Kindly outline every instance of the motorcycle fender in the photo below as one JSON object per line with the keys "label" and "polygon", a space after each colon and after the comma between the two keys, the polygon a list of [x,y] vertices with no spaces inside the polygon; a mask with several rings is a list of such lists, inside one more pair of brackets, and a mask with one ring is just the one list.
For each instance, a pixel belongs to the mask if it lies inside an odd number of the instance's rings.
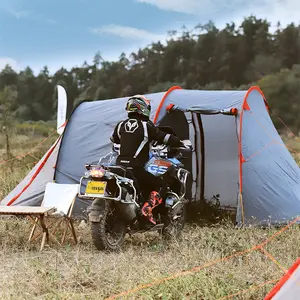
{"label": "motorcycle fender", "polygon": [[94,214],[90,213],[89,216],[89,220],[90,222],[99,223],[101,221],[102,215],[100,214]]}
{"label": "motorcycle fender", "polygon": [[104,202],[97,200],[95,200],[92,205],[91,204],[89,215],[88,213],[89,221],[92,222],[100,222],[102,217],[103,217],[101,212],[103,209],[105,204],[104,203]]}

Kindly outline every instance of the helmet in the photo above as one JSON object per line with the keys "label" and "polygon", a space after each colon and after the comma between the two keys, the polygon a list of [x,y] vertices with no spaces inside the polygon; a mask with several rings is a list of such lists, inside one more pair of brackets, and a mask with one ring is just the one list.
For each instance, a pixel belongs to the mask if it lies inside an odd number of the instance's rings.
{"label": "helmet", "polygon": [[140,95],[136,95],[129,98],[126,105],[126,110],[128,114],[132,113],[136,113],[149,118],[150,117],[151,109],[150,100],[145,97],[146,96]]}

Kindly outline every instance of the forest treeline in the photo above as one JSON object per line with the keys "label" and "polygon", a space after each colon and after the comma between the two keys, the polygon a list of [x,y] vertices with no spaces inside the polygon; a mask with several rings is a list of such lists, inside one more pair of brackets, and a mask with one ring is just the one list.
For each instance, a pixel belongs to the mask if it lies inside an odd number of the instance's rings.
{"label": "forest treeline", "polygon": [[[83,100],[99,100],[127,96],[137,93],[144,93],[164,91],[173,85],[179,85],[188,89],[245,89],[254,84],[259,85],[263,90],[271,107],[280,115],[287,125],[297,132],[300,130],[300,27],[292,23],[283,28],[279,22],[274,30],[266,20],[250,16],[239,25],[232,23],[226,25],[224,29],[219,29],[211,22],[204,25],[199,25],[190,30],[184,28],[179,32],[173,31],[168,33],[167,42],[162,43],[157,41],[127,57],[124,53],[120,54],[119,60],[113,62],[105,61],[101,56],[101,52],[96,54],[92,64],[83,63],[82,67],[75,67],[70,70],[62,68],[51,76],[46,66],[36,77],[29,66],[17,73],[10,66],[6,66],[0,74],[0,113],[1,117],[10,111],[10,121],[33,121],[42,120],[47,121],[55,118],[57,101],[56,85],[60,84],[65,87],[68,95],[68,115],[76,104]],[[277,127],[284,126],[277,121]]]}

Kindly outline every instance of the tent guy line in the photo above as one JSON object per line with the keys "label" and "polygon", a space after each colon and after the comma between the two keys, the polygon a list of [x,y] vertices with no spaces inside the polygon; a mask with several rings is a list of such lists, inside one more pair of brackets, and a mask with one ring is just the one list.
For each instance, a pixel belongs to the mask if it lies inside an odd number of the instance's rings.
{"label": "tent guy line", "polygon": [[[271,242],[275,238],[281,234],[292,226],[299,221],[300,221],[300,217],[297,217],[291,222],[268,238],[263,242],[243,251],[221,258],[216,260],[210,261],[202,265],[198,266],[186,271],[182,271],[174,274],[167,277],[162,278],[150,283],[140,285],[135,288],[113,295],[104,300],[112,300],[117,299],[123,296],[127,296],[127,295],[136,293],[143,290],[159,285],[163,283],[183,276],[190,275],[199,271],[205,268],[210,267],[218,263],[227,261],[235,257],[238,257],[243,255],[248,254],[261,249],[264,246]],[[271,281],[267,281],[266,284],[275,282],[278,280],[273,280]],[[242,292],[249,291],[248,290],[240,291]],[[231,298],[236,295],[230,295]],[[220,299],[229,299],[225,297]],[[270,259],[267,255],[266,257]]]}
{"label": "tent guy line", "polygon": [[17,156],[10,159],[1,161],[0,164],[1,165],[14,160],[19,159],[25,158],[27,156],[31,155],[33,158],[38,159],[32,154],[34,150],[43,144],[48,140],[55,134],[57,133],[56,130],[54,131],[44,139],[36,145],[28,152],[22,155]]}

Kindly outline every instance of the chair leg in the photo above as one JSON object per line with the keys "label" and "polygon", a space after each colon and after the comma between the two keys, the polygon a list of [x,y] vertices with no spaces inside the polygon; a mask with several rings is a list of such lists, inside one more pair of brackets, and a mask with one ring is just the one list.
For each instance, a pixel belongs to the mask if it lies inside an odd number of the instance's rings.
{"label": "chair leg", "polygon": [[43,234],[41,246],[40,251],[42,251],[44,247],[45,243],[45,241],[49,242],[49,233],[47,228],[45,224],[44,215],[41,215],[39,219],[40,220],[40,224],[43,230]]}
{"label": "chair leg", "polygon": [[35,223],[32,228],[28,241],[28,242],[32,242],[31,241],[33,237],[37,226],[38,218],[35,218]]}
{"label": "chair leg", "polygon": [[56,243],[57,245],[61,246],[61,244],[57,239],[55,235],[60,228],[60,226],[62,222],[63,221],[56,218],[51,222],[51,218],[47,218],[47,220],[51,223],[49,223],[47,228],[48,236],[48,242],[52,241]]}
{"label": "chair leg", "polygon": [[[54,221],[51,226],[54,225],[55,225],[52,232],[52,235],[55,235],[56,233],[60,228],[61,224],[63,221],[64,220],[59,220],[57,221],[56,219],[56,224]],[[49,227],[48,228],[49,230]]]}
{"label": "chair leg", "polygon": [[[68,217],[63,220],[59,221],[55,224],[54,225],[55,221],[47,227],[45,220],[45,216],[43,215],[38,216],[40,217],[35,218],[33,227],[30,234],[29,238],[29,242],[30,241],[37,238],[42,232],[42,238],[40,250],[41,251],[43,250],[46,242],[46,240],[48,244],[50,242],[50,238],[56,243],[61,246],[65,241],[68,229],[70,229],[71,232],[74,239],[75,244],[79,243],[78,242],[77,238],[76,233],[72,219]],[[55,234],[58,229],[63,221],[65,221],[65,226],[62,238],[61,243],[56,239]],[[40,233],[34,237],[35,232],[37,228],[38,227],[42,228],[41,233]],[[53,233],[49,230],[53,225]]]}
{"label": "chair leg", "polygon": [[69,223],[71,228],[72,234],[76,245],[78,243],[76,234],[75,229],[73,224],[73,220],[71,219],[69,219]]}
{"label": "chair leg", "polygon": [[62,238],[61,243],[63,244],[65,241],[66,236],[68,229],[68,219],[63,220],[65,221],[65,227]]}
{"label": "chair leg", "polygon": [[45,232],[43,232],[43,235],[41,244],[40,251],[42,251],[44,247],[47,235],[47,233]]}

